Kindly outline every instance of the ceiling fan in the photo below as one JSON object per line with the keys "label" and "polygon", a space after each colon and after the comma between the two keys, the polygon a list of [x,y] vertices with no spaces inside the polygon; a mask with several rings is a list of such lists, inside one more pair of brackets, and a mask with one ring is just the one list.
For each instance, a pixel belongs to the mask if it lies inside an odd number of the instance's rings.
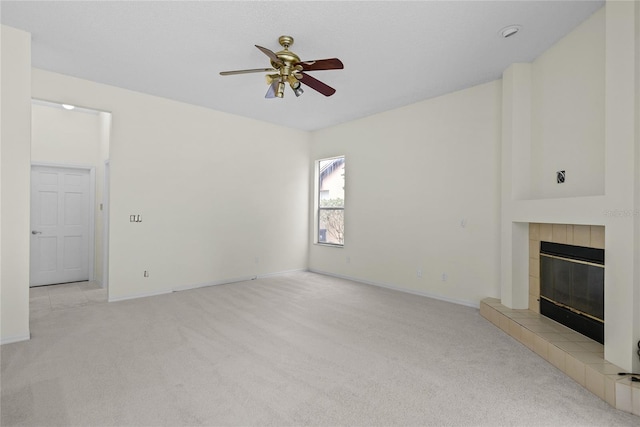
{"label": "ceiling fan", "polygon": [[337,58],[303,61],[293,52],[288,49],[294,42],[293,37],[284,35],[278,38],[283,50],[275,52],[260,46],[254,45],[268,57],[271,63],[271,68],[262,68],[219,72],[222,76],[239,74],[269,72],[266,77],[269,88],[264,98],[283,98],[286,84],[290,85],[296,96],[300,96],[303,92],[301,83],[327,96],[333,95],[337,90],[316,79],[305,72],[322,70],[343,69],[343,63]]}

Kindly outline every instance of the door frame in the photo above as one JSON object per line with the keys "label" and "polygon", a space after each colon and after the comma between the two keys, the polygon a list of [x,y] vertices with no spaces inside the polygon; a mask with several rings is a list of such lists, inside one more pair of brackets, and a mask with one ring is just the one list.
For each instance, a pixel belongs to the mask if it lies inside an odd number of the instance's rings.
{"label": "door frame", "polygon": [[[32,161],[30,169],[32,171],[34,167],[45,167],[63,169],[72,169],[89,171],[90,186],[89,191],[89,240],[88,244],[89,248],[88,252],[89,252],[88,268],[89,272],[89,281],[95,281],[95,274],[94,270],[95,266],[95,187],[95,166],[88,165],[70,164],[61,163],[39,162]],[[31,210],[30,208],[29,217],[30,228],[31,226]],[[30,272],[31,270],[31,258],[30,260]],[[31,197],[31,187],[29,196]],[[29,285],[31,288],[31,281]]]}
{"label": "door frame", "polygon": [[110,201],[110,161],[108,158],[104,163],[103,190],[102,198],[103,208],[102,212],[103,214],[103,226],[102,231],[103,235],[102,246],[103,251],[102,256],[103,260],[102,265],[102,281],[101,286],[108,289],[109,275],[109,249]]}

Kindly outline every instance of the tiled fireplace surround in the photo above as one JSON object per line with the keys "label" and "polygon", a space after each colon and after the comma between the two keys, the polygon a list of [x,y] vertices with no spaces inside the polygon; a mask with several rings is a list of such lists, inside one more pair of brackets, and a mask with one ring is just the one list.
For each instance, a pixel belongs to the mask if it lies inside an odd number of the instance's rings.
{"label": "tiled fireplace surround", "polygon": [[487,298],[482,301],[480,307],[481,315],[569,376],[588,390],[618,409],[640,416],[640,383],[631,382],[629,376],[618,376],[623,369],[606,361],[604,357],[604,346],[540,314],[539,313],[540,282],[539,275],[539,256],[540,242],[544,241],[604,249],[604,226],[575,225],[567,224],[547,224],[529,223],[529,309],[510,309],[502,305],[499,299]]}

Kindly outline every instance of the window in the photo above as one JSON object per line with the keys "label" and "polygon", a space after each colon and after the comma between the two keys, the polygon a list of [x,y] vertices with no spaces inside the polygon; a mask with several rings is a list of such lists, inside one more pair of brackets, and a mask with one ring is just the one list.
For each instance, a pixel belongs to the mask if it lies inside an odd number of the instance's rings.
{"label": "window", "polygon": [[317,242],[320,243],[340,246],[344,245],[344,207],[345,193],[344,189],[345,185],[345,157],[334,158],[321,160],[317,162],[318,189],[317,194]]}

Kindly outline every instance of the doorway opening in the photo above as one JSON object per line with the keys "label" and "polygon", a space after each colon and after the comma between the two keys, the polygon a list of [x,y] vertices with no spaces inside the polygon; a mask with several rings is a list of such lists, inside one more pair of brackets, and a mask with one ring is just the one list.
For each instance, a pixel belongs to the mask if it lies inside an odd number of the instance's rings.
{"label": "doorway opening", "polygon": [[[105,302],[108,289],[108,202],[109,180],[108,169],[112,113],[99,110],[44,100],[32,99],[32,131],[31,154],[32,159],[30,284],[31,294],[40,297],[66,294],[67,299],[85,300],[65,291],[103,291]],[[69,304],[69,300],[59,299],[61,303]],[[89,299],[96,300],[96,292]]]}

